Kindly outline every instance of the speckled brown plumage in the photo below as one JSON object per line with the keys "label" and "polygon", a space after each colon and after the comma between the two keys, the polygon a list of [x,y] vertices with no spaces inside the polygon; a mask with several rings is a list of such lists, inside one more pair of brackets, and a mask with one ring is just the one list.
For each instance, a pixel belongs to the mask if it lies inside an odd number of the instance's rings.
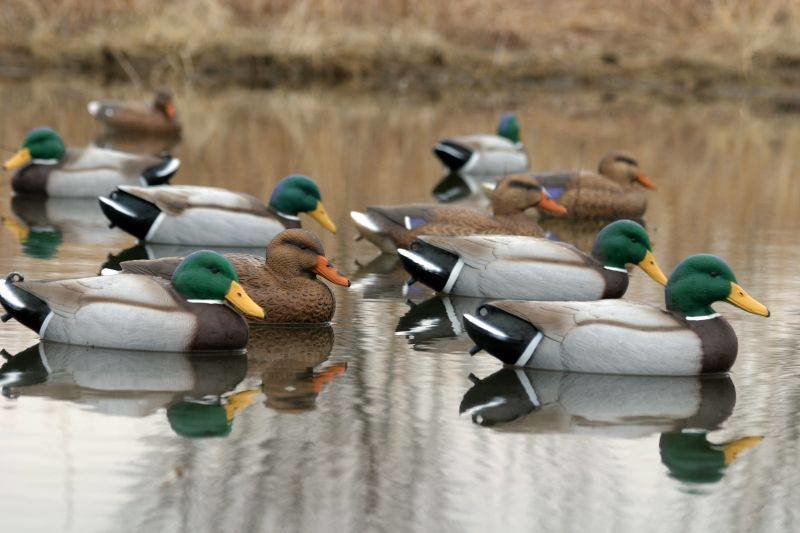
{"label": "speckled brown plumage", "polygon": [[[267,260],[244,254],[224,254],[236,269],[241,284],[250,297],[263,308],[266,314],[266,319],[247,318],[252,323],[323,323],[332,320],[336,305],[334,295],[326,284],[317,279],[319,260],[324,257],[324,250],[320,241],[312,232],[300,229],[290,229],[279,233],[267,247]],[[166,278],[170,277],[179,263],[180,258],[163,258],[165,259],[129,261],[121,264],[123,271]]]}
{"label": "speckled brown plumage", "polygon": [[545,187],[564,190],[557,200],[568,210],[565,218],[572,220],[594,220],[641,219],[647,207],[647,199],[641,184],[643,179],[649,181],[641,172],[635,159],[629,155],[621,152],[610,152],[600,162],[597,173],[588,171],[536,174],[535,176]]}
{"label": "speckled brown plumage", "polygon": [[418,204],[395,206],[385,206],[368,207],[367,214],[381,229],[396,247],[407,247],[418,235],[510,235],[543,236],[544,232],[537,222],[525,213],[527,209],[539,206],[544,198],[541,187],[534,178],[524,175],[515,175],[502,179],[492,195],[492,215],[479,209],[457,206]]}

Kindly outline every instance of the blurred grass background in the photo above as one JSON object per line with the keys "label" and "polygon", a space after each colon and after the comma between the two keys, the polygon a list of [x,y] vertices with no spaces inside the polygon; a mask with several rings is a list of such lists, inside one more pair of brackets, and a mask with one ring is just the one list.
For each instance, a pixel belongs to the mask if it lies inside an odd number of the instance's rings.
{"label": "blurred grass background", "polygon": [[800,0],[469,0],[456,2],[409,0],[109,0],[4,0],[0,5],[0,66],[6,74],[25,75],[33,70],[60,69],[99,72],[152,84],[171,79],[232,81],[263,86],[301,84],[311,81],[403,86],[414,83],[441,85],[457,83],[473,86],[553,80],[611,86],[631,80],[698,91],[721,84],[784,87],[800,82]]}

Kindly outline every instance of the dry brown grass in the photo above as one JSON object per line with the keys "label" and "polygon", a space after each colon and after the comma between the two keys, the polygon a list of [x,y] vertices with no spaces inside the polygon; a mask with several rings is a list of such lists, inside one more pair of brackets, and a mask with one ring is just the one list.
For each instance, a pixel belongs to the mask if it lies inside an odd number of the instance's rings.
{"label": "dry brown grass", "polygon": [[79,67],[91,70],[111,70],[152,83],[170,75],[193,79],[207,76],[265,83],[297,82],[316,77],[337,81],[352,79],[394,83],[417,79],[448,83],[461,81],[497,83],[507,80],[532,80],[565,76],[585,81],[647,77],[692,87],[718,81],[780,84],[800,80],[800,1],[796,0],[534,0],[463,0],[459,2],[411,0],[58,0],[6,0],[0,4],[0,64]]}

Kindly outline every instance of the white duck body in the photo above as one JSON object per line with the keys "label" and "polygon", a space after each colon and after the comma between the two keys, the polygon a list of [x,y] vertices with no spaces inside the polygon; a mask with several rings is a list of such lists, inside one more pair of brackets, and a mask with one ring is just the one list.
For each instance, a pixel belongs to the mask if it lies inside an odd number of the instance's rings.
{"label": "white duck body", "polygon": [[[32,294],[47,304],[50,312],[44,319],[38,332],[42,339],[68,344],[134,350],[174,352],[213,349],[243,351],[247,341],[247,325],[240,315],[220,302],[190,302],[182,298],[168,283],[146,276],[130,274],[54,281],[15,282],[14,287]],[[218,345],[208,348],[209,341]]]}
{"label": "white duck body", "polygon": [[[195,186],[134,187],[124,185],[120,190],[153,204],[161,211],[142,240],[149,242],[166,244],[247,247],[266,247],[276,235],[287,227],[270,208],[253,196],[219,188]],[[299,219],[292,217],[292,221],[299,227]]]}
{"label": "white duck body", "polygon": [[111,192],[119,185],[148,185],[143,175],[146,171],[165,165],[157,173],[166,176],[175,172],[180,164],[179,160],[174,159],[165,164],[164,160],[156,156],[134,154],[90,146],[83,149],[68,149],[60,160],[33,160],[32,164],[19,170],[12,180],[15,191],[23,193],[34,193],[57,197],[95,197]]}
{"label": "white duck body", "polygon": [[506,354],[515,360],[505,362],[531,368],[594,373],[644,375],[691,375],[727,371],[735,360],[737,347],[736,336],[728,323],[716,314],[705,319],[688,321],[676,313],[669,313],[653,306],[621,300],[603,300],[592,302],[527,302],[504,300],[492,302],[479,311],[479,317],[465,316],[466,325],[471,335],[485,324],[481,319],[493,308],[509,314],[533,326],[530,342],[520,354]]}
{"label": "white duck body", "polygon": [[503,137],[495,135],[472,135],[452,138],[448,140],[470,149],[472,153],[470,157],[459,172],[466,175],[477,176],[501,176],[526,172],[529,167],[528,156],[521,141],[516,143]]}
{"label": "white duck body", "polygon": [[[455,255],[458,260],[451,270],[446,285],[439,290],[456,295],[483,298],[499,298],[533,300],[595,300],[622,296],[628,286],[628,272],[605,269],[598,261],[569,244],[541,238],[521,236],[470,236],[462,237],[440,236],[420,236],[419,240],[426,244]],[[425,246],[416,252],[425,256]]]}

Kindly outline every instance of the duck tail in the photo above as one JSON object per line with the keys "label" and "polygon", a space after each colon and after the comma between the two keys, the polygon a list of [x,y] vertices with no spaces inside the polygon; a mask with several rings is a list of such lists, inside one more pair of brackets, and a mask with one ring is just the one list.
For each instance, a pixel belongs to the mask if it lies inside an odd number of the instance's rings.
{"label": "duck tail", "polygon": [[464,314],[464,327],[470,337],[475,343],[475,347],[469,352],[472,356],[479,351],[484,350],[505,364],[517,366],[524,366],[532,360],[533,353],[544,336],[533,324],[488,304],[478,308],[477,316]]}
{"label": "duck tail", "polygon": [[458,255],[418,239],[411,243],[410,249],[399,248],[397,251],[403,266],[415,281],[419,281],[438,292],[449,293],[452,289],[464,264]]}
{"label": "duck tail", "polygon": [[464,167],[473,155],[473,151],[469,148],[461,144],[451,140],[442,140],[434,147],[433,151],[437,158],[452,172],[456,172]]}
{"label": "duck tail", "polygon": [[117,189],[107,197],[103,196],[98,197],[101,209],[110,222],[110,227],[118,227],[141,240],[145,240],[161,212],[156,205],[124,191]]}
{"label": "duck tail", "polygon": [[396,251],[396,247],[389,233],[389,227],[393,224],[378,213],[370,210],[366,213],[355,211],[351,211],[350,215],[360,236],[366,239],[384,252],[392,254]]}
{"label": "duck tail", "polygon": [[47,303],[36,296],[17,285],[20,282],[24,281],[24,277],[15,271],[7,276],[0,286],[0,303],[6,312],[0,319],[4,323],[12,318],[39,334],[47,317],[51,311]]}
{"label": "duck tail", "polygon": [[149,168],[143,172],[142,177],[148,186],[162,185],[167,184],[177,172],[181,163],[180,159],[175,158],[166,153],[162,158],[162,163]]}

